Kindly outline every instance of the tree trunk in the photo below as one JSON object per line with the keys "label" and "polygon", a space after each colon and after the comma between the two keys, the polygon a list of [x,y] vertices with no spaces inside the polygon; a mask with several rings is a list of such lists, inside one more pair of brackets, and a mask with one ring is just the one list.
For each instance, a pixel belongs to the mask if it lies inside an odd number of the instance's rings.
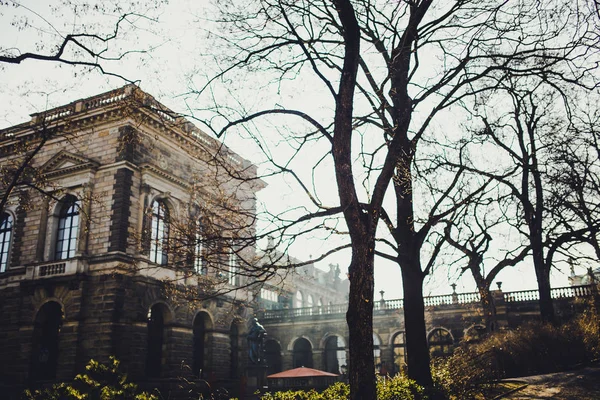
{"label": "tree trunk", "polygon": [[423,293],[423,282],[424,276],[418,262],[413,260],[406,263],[402,263],[402,272],[404,299],[405,335],[406,339],[407,359],[408,377],[414,380],[420,385],[427,387],[433,386],[432,378],[430,368],[430,360],[428,344],[427,343]]}
{"label": "tree trunk", "polygon": [[534,267],[538,284],[539,299],[540,315],[543,322],[555,323],[555,317],[552,298],[551,296],[550,273],[550,268],[546,268],[546,264],[544,259],[543,248],[541,237],[541,227],[537,228],[535,227],[530,229]]}
{"label": "tree trunk", "polygon": [[538,268],[536,264],[535,272],[538,284],[540,314],[543,322],[555,323],[555,316],[552,297],[551,296],[551,288],[549,276],[550,271],[545,268]]}
{"label": "tree trunk", "polygon": [[481,302],[482,307],[484,312],[485,318],[486,331],[489,333],[493,332],[497,326],[496,309],[493,297],[490,291],[489,283],[485,282],[478,283],[478,289],[480,294]]}
{"label": "tree trunk", "polygon": [[348,310],[346,316],[349,329],[349,372],[350,400],[364,400],[376,398],[376,385],[373,349],[373,324],[374,269],[374,242],[364,241],[360,243],[353,243],[353,253],[349,272],[350,286]]}

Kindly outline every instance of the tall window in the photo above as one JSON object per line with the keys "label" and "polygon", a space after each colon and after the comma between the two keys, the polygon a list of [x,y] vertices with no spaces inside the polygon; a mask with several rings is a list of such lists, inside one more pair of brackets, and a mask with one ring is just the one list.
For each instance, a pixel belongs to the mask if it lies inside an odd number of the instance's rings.
{"label": "tall window", "polygon": [[75,256],[78,233],[79,221],[79,214],[80,202],[73,196],[67,196],[62,202],[59,215],[58,222],[55,255],[55,260],[63,260],[71,258]]}
{"label": "tall window", "polygon": [[7,271],[12,232],[13,220],[11,215],[7,213],[2,213],[0,216],[0,273]]}
{"label": "tall window", "polygon": [[207,273],[207,269],[205,257],[204,252],[204,238],[202,234],[202,228],[200,224],[197,229],[195,239],[194,262],[194,271],[199,274],[206,275]]}
{"label": "tall window", "polygon": [[228,253],[228,282],[230,285],[237,286],[239,285],[239,269],[237,256],[234,248],[233,241],[231,241]]}
{"label": "tall window", "polygon": [[168,262],[167,253],[167,246],[169,233],[168,210],[164,203],[159,201],[154,200],[152,204],[152,212],[150,242],[150,261],[156,263],[164,265]]}
{"label": "tall window", "polygon": [[394,364],[393,369],[394,367],[393,373],[400,372],[404,367],[406,363],[406,354],[405,345],[404,332],[398,332],[393,339],[393,358]]}

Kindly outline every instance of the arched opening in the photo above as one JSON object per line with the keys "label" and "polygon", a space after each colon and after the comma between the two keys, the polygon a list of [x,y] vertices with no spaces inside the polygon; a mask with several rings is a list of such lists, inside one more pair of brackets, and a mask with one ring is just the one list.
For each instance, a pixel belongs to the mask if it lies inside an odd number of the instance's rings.
{"label": "arched opening", "polygon": [[64,198],[61,202],[58,218],[58,222],[56,232],[56,237],[54,257],[55,260],[63,260],[71,258],[75,256],[79,224],[79,201],[76,197],[69,195]]}
{"label": "arched opening", "polygon": [[267,365],[267,375],[277,373],[282,371],[282,367],[281,348],[278,342],[274,340],[267,340],[265,344],[265,348],[264,353]]}
{"label": "arched opening", "polygon": [[295,298],[295,308],[302,308],[303,306],[303,296],[302,292],[298,290],[296,293]]}
{"label": "arched opening", "polygon": [[324,371],[339,374],[343,373],[341,367],[347,365],[346,361],[346,357],[345,344],[343,338],[339,336],[332,336],[327,339],[325,343],[324,356]]}
{"label": "arched opening", "polygon": [[293,349],[293,368],[302,367],[312,368],[313,366],[312,347],[310,343],[306,338],[300,338],[295,341]]}
{"label": "arched opening", "polygon": [[312,315],[313,313],[313,304],[314,306],[313,296],[310,294],[308,294],[306,298],[306,307],[309,308],[307,312],[308,315]]}
{"label": "arched opening", "polygon": [[203,369],[205,368],[205,351],[206,329],[207,328],[205,319],[207,318],[206,313],[198,313],[195,317],[193,323],[193,350],[192,371],[195,377],[201,377]]}
{"label": "arched opening", "polygon": [[59,335],[62,324],[63,315],[61,306],[59,303],[51,301],[43,305],[39,310],[36,316],[33,334],[32,353],[30,377],[34,380],[48,380],[56,378],[57,364],[59,352]]}
{"label": "arched opening", "polygon": [[238,322],[234,321],[231,326],[230,335],[230,378],[237,378],[239,375],[239,354],[240,348],[239,339],[239,327]]}
{"label": "arched opening", "polygon": [[486,328],[484,325],[477,324],[472,326],[467,329],[463,337],[463,341],[470,343],[476,343],[480,341],[485,337],[487,333]]}
{"label": "arched opening", "polygon": [[381,352],[380,345],[381,347],[381,342],[379,338],[376,334],[373,333],[373,348],[374,362],[376,370],[378,372],[381,368]]}
{"label": "arched opening", "polygon": [[431,356],[436,357],[442,357],[447,356],[452,354],[453,342],[452,336],[448,330],[441,328],[436,328],[429,333],[428,338],[428,342]]}
{"label": "arched opening", "polygon": [[163,347],[164,347],[164,340],[165,324],[169,315],[168,310],[164,304],[155,304],[149,309],[147,324],[147,349],[146,372],[147,377],[157,378],[161,376],[162,365],[164,364],[165,354]]}
{"label": "arched opening", "polygon": [[405,332],[399,332],[394,335],[392,344],[393,358],[394,365],[393,366],[393,374],[399,373],[405,367],[406,363]]}

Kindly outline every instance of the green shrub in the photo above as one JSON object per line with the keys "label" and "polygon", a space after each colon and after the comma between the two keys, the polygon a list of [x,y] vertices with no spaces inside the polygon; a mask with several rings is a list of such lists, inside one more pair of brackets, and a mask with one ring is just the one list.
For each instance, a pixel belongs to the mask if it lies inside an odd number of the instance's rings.
{"label": "green shrub", "polygon": [[[422,387],[402,375],[397,375],[393,377],[377,377],[377,400],[426,400],[427,398]],[[261,400],[344,400],[349,398],[349,385],[344,383],[338,382],[324,390],[320,393],[312,389],[307,391],[302,390],[268,393],[261,396]]]}
{"label": "green shrub", "polygon": [[118,371],[119,362],[115,357],[111,357],[108,365],[102,364],[92,359],[86,366],[86,373],[77,375],[72,383],[61,383],[53,385],[52,388],[41,390],[25,390],[25,397],[29,400],[132,400],[157,400],[158,398],[154,395],[139,391],[136,384],[127,381],[127,375]]}
{"label": "green shrub", "polygon": [[414,399],[416,400],[427,399],[423,387],[418,385],[414,380],[410,380],[405,376],[400,374],[393,377],[388,377],[384,378],[380,377],[377,378],[377,396],[378,400],[395,400]]}

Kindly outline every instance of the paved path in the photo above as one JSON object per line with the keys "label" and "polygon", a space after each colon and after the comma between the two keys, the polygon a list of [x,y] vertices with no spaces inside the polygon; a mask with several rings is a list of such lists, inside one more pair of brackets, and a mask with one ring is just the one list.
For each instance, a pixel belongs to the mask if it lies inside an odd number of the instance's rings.
{"label": "paved path", "polygon": [[514,380],[526,383],[526,387],[507,396],[502,397],[502,399],[519,399],[523,400],[542,399],[579,400],[596,400],[600,399],[600,366],[594,366],[572,371],[518,378]]}

